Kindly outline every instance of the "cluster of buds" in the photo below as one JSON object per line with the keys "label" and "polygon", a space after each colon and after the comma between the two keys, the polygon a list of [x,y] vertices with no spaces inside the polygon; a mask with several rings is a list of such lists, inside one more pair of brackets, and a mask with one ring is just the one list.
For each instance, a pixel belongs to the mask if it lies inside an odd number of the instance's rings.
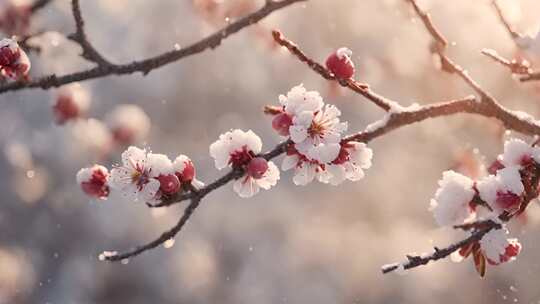
{"label": "cluster of buds", "polygon": [[77,175],[77,180],[84,192],[92,198],[106,199],[111,189],[119,192],[135,201],[142,201],[149,204],[158,203],[182,191],[203,186],[195,177],[195,168],[192,161],[186,155],[180,155],[173,162],[164,154],[151,153],[137,147],[131,146],[121,155],[123,164],[113,167],[109,174],[105,167],[98,165],[81,169]]}
{"label": "cluster of buds", "polygon": [[5,34],[9,36],[16,35],[20,36],[24,35],[28,33],[30,27],[31,13],[30,5],[23,3],[16,3],[21,1],[7,0],[0,9],[0,30]]}
{"label": "cluster of buds", "polygon": [[364,169],[368,169],[371,165],[372,151],[363,143],[343,141],[342,135],[347,129],[347,123],[340,121],[341,112],[333,105],[326,105],[317,91],[308,91],[300,85],[292,88],[286,95],[281,95],[279,99],[281,106],[277,107],[267,107],[266,113],[273,115],[272,127],[279,135],[290,138],[292,143],[287,147],[287,154],[282,164],[282,171],[294,169],[293,182],[297,185],[305,185],[316,179],[321,182],[336,185],[346,180],[357,181],[364,177]]}
{"label": "cluster of buds", "polygon": [[3,38],[5,39],[0,40],[0,71],[2,79],[24,80],[28,78],[28,73],[30,69],[31,65],[30,61],[26,53],[20,47],[16,41],[8,38]]}
{"label": "cluster of buds", "polygon": [[[489,175],[474,181],[467,177],[453,171],[446,171],[432,200],[430,209],[433,213],[437,223],[442,226],[462,225],[471,224],[475,220],[490,220],[499,221],[499,217],[503,214],[512,216],[517,215],[524,211],[532,193],[537,196],[538,181],[540,177],[540,148],[529,145],[520,139],[509,139],[504,146],[504,151],[488,169]],[[496,265],[513,260],[520,252],[521,246],[516,239],[507,239],[507,228],[503,224],[501,229],[496,229],[489,232],[479,241],[463,247],[454,254],[461,259],[473,254],[475,266],[480,275],[484,276],[486,263]]]}
{"label": "cluster of buds", "polygon": [[130,104],[122,104],[117,106],[109,113],[105,116],[105,122],[112,134],[115,143],[120,146],[125,146],[143,141],[147,136],[149,132],[151,124],[148,115],[138,106]]}
{"label": "cluster of buds", "polygon": [[[357,181],[364,177],[364,170],[371,166],[372,151],[363,143],[342,140],[342,134],[347,128],[347,122],[340,122],[340,112],[334,105],[325,105],[318,92],[305,90],[304,86],[300,85],[291,89],[286,96],[279,96],[281,106],[267,112],[275,115],[272,126],[279,134],[288,138],[289,143],[286,147],[286,155],[282,164],[283,171],[294,169],[295,173],[292,181],[297,185],[305,185],[317,178],[320,182],[336,185],[346,180]],[[86,189],[97,189],[99,185],[107,185],[123,193],[132,195],[132,199],[152,203],[166,197],[177,193],[185,185],[190,185],[194,182],[199,183],[194,179],[195,173],[192,162],[185,156],[180,156],[172,163],[165,155],[150,153],[132,146],[122,154],[122,165],[112,169],[109,179],[105,178],[106,182],[100,180],[87,178],[78,180],[85,192],[94,197],[105,197],[102,192]],[[251,197],[259,192],[261,188],[267,190],[276,185],[280,177],[280,171],[276,165],[260,154],[262,149],[262,141],[254,132],[235,129],[220,135],[218,139],[210,145],[209,152],[219,170],[230,168],[242,174],[234,181],[233,189],[241,197]],[[96,185],[83,186],[83,182]],[[114,110],[110,117],[116,117]]]}
{"label": "cluster of buds", "polygon": [[57,124],[62,125],[69,121],[72,121],[83,116],[89,108],[90,102],[90,96],[87,90],[85,90],[78,82],[61,87],[58,91],[56,97],[52,99],[52,108],[54,119]]}
{"label": "cluster of buds", "polygon": [[105,115],[104,121],[92,118],[86,119],[85,117],[91,102],[89,91],[78,83],[74,83],[60,87],[51,100],[51,106],[52,112],[55,122],[59,125],[63,125],[68,123],[72,123],[72,130],[75,138],[79,141],[81,146],[86,146],[95,153],[102,155],[106,155],[116,147],[124,147],[142,142],[146,139],[150,129],[150,120],[148,116],[139,106],[130,104],[121,104]]}

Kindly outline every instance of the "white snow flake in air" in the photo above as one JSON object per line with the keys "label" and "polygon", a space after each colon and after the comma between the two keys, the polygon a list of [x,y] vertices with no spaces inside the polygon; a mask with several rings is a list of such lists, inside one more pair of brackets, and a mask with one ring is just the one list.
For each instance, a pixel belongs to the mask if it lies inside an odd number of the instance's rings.
{"label": "white snow flake in air", "polygon": [[436,192],[434,197],[431,201],[430,208],[438,225],[443,226],[461,224],[475,218],[475,213],[471,208],[470,204],[475,194],[473,187],[474,183],[470,178],[453,171],[446,171],[443,173],[443,177],[439,182],[439,187]]}

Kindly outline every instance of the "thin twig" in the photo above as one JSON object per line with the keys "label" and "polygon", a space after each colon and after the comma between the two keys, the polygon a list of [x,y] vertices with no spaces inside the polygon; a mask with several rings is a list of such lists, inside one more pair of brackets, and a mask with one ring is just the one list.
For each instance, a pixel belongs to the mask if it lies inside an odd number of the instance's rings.
{"label": "thin twig", "polygon": [[[106,260],[111,261],[118,261],[138,255],[146,251],[156,247],[177,235],[199,205],[202,199],[211,192],[225,185],[229,182],[243,176],[245,172],[241,169],[233,169],[212,183],[200,189],[196,192],[191,192],[191,203],[186,208],[183,215],[175,226],[161,235],[160,237],[146,244],[120,254],[112,255],[105,257]],[[270,151],[259,155],[259,156],[269,160],[276,157],[284,152],[286,147],[291,142],[285,141]],[[181,202],[179,201],[170,201],[167,205],[167,203],[161,206],[170,206],[171,204]],[[160,207],[156,205],[155,205],[152,207]]]}
{"label": "thin twig", "polygon": [[435,261],[446,258],[454,252],[467,245],[478,241],[482,239],[484,235],[494,229],[499,229],[502,227],[501,224],[491,221],[491,224],[485,228],[478,230],[473,233],[468,237],[460,241],[442,249],[435,247],[434,251],[430,254],[424,255],[407,255],[407,261],[403,263],[397,263],[386,265],[381,268],[382,273],[385,274],[397,270],[401,267],[405,270],[428,264],[430,262]]}
{"label": "thin twig", "polygon": [[359,82],[353,79],[337,79],[330,71],[320,64],[307,56],[295,43],[288,39],[278,30],[273,30],[272,33],[274,40],[280,45],[288,49],[291,54],[297,57],[300,61],[305,63],[312,69],[324,78],[328,80],[336,80],[341,86],[346,87],[357,93],[362,95],[371,101],[376,105],[385,111],[389,111],[396,102],[390,100],[386,98],[376,94],[370,90],[368,85]]}
{"label": "thin twig", "polygon": [[492,0],[492,5],[494,8],[497,14],[499,20],[504,26],[506,30],[514,42],[519,38],[523,37],[523,34],[517,32],[506,18],[503,13],[502,9],[499,5],[497,0]]}
{"label": "thin twig", "polygon": [[30,7],[30,11],[32,14],[45,7],[50,3],[53,1],[51,0],[36,0]]}
{"label": "thin twig", "polygon": [[222,29],[207,37],[182,49],[169,51],[159,55],[142,60],[134,61],[130,63],[124,64],[99,65],[90,69],[60,76],[53,74],[41,77],[27,82],[19,81],[0,86],[0,93],[35,88],[47,89],[75,82],[82,81],[114,75],[125,75],[140,72],[145,75],[153,70],[186,57],[197,54],[209,49],[213,49],[219,46],[224,39],[248,26],[258,22],[275,11],[279,10],[295,3],[302,2],[308,0],[283,0],[281,1],[269,1],[262,7],[258,10],[228,25]]}
{"label": "thin twig", "polygon": [[[429,105],[408,109],[399,107],[397,102],[391,101],[394,111],[390,111],[382,120],[374,123],[375,127],[369,127],[364,131],[343,138],[344,143],[350,141],[368,142],[401,127],[405,126],[431,118],[447,116],[459,113],[472,113],[488,118],[492,117],[501,121],[510,129],[526,134],[540,134],[540,126],[525,120],[521,119],[505,110],[498,110],[492,103],[482,102],[472,95],[464,98],[450,101],[435,103]],[[244,174],[243,170],[239,169],[230,171],[218,179],[195,192],[189,192],[166,200],[162,203],[149,207],[167,207],[185,200],[191,199],[191,203],[186,207],[186,211],[182,218],[186,218],[185,222],[180,222],[174,227],[155,240],[147,244],[126,252],[105,257],[108,261],[116,261],[135,256],[143,252],[156,247],[175,236],[181,229],[205,196],[232,181],[240,177]],[[286,39],[279,31],[274,31],[273,36],[286,46],[295,46],[286,48],[301,61],[305,63],[324,78],[334,80],[329,72],[323,67],[310,58],[293,42]],[[266,160],[270,160],[284,153],[291,141],[286,141],[279,144],[267,153],[261,154]],[[368,98],[375,97],[387,101],[387,99],[373,92],[365,85],[354,87],[354,91]],[[473,85],[481,89],[459,66],[452,65],[457,73]],[[422,264],[425,260],[415,260],[418,263]],[[482,98],[487,98],[488,94],[481,94]],[[442,258],[442,252],[436,256]]]}
{"label": "thin twig", "polygon": [[75,33],[68,35],[67,38],[74,41],[80,45],[82,49],[82,57],[97,64],[97,65],[106,67],[112,64],[102,56],[93,46],[89,41],[86,35],[84,27],[84,20],[81,13],[80,5],[79,0],[72,0],[72,12],[76,27]]}
{"label": "thin twig", "polygon": [[[445,71],[456,74],[481,97],[479,103],[480,115],[495,117],[502,121],[507,127],[511,124],[518,123],[520,128],[524,127],[530,131],[535,130],[532,134],[537,134],[538,128],[537,124],[524,121],[509,111],[503,108],[498,101],[485,90],[461,67],[448,58],[444,52],[445,48],[440,48],[435,51],[440,57],[444,67]],[[497,229],[501,228],[501,223],[489,220],[470,224],[457,226],[454,228],[461,229],[476,229],[468,238],[442,249],[436,248],[432,254],[417,256],[407,256],[408,260],[403,263],[398,263],[387,265],[382,267],[382,272],[387,273],[396,270],[400,268],[407,269],[425,265],[431,261],[436,261],[440,259],[445,258],[462,247],[482,239],[484,235],[493,229]],[[431,35],[435,42],[440,40],[442,36],[430,18],[425,17],[430,16],[420,8],[415,0],[405,0],[412,5],[415,11],[424,22],[425,27]],[[507,221],[511,219],[513,215],[504,213],[498,218],[503,221]],[[534,194],[528,194],[524,199],[522,206],[528,204],[528,201],[532,200]],[[538,178],[536,178],[534,188],[535,194],[538,184]],[[524,126],[517,121],[523,122],[530,126]]]}
{"label": "thin twig", "polygon": [[505,58],[498,54],[495,50],[489,49],[483,49],[480,53],[508,68],[512,74],[529,75],[533,72],[531,68],[531,63],[526,60],[517,60],[515,59],[509,60]]}

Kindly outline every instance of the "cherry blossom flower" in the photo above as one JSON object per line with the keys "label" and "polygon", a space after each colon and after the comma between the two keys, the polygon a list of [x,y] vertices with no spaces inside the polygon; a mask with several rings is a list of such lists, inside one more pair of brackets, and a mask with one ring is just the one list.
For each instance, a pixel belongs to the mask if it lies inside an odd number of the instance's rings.
{"label": "cherry blossom flower", "polygon": [[88,195],[95,198],[101,199],[105,199],[108,197],[110,190],[108,185],[108,181],[109,175],[107,168],[100,165],[95,165],[88,168],[84,168],[79,171],[76,176],[77,183],[80,184],[82,190]]}
{"label": "cherry blossom flower", "polygon": [[319,180],[324,183],[329,183],[332,185],[337,185],[346,180],[355,181],[362,179],[365,175],[363,169],[367,169],[371,167],[371,161],[373,154],[372,150],[368,148],[365,143],[351,142],[347,143],[341,144],[340,152],[337,158],[329,164],[326,164]]}
{"label": "cherry blossom flower", "polygon": [[475,195],[474,182],[468,177],[453,171],[446,171],[443,173],[443,177],[439,182],[439,187],[435,193],[435,197],[431,200],[430,207],[430,211],[433,212],[434,217],[438,225],[445,226],[461,224],[474,219],[476,215],[474,209],[471,205],[471,201]]}
{"label": "cherry blossom flower", "polygon": [[317,91],[307,91],[302,84],[294,87],[285,95],[279,95],[279,101],[283,108],[284,112],[292,116],[295,116],[303,112],[307,111],[312,112],[316,112],[321,110],[324,104],[323,99]]}
{"label": "cherry blossom flower", "polygon": [[10,78],[14,80],[22,79],[27,77],[29,71],[31,66],[30,61],[27,55],[19,46],[15,40],[7,38],[3,38],[5,39],[0,40],[0,69],[2,73],[2,76]]}
{"label": "cherry blossom flower", "polygon": [[59,124],[63,124],[70,120],[72,120],[82,116],[88,109],[90,104],[90,96],[87,90],[85,90],[78,82],[61,87],[58,91],[56,97],[52,101],[52,108],[56,123]]}
{"label": "cherry blossom flower", "polygon": [[111,188],[119,191],[126,196],[135,201],[151,202],[155,201],[157,195],[160,188],[160,181],[154,178],[164,170],[157,170],[149,163],[156,164],[162,160],[155,156],[149,159],[149,155],[146,150],[131,146],[127,150],[122,153],[122,165],[112,168],[109,183]]}
{"label": "cherry blossom flower", "polygon": [[316,112],[322,109],[324,103],[322,98],[318,92],[314,91],[307,91],[302,84],[294,87],[285,95],[279,95],[279,101],[282,108],[273,113],[275,116],[272,122],[273,127],[281,136],[289,136],[290,132],[289,130],[293,122],[293,118],[301,113],[306,111],[311,112]]}
{"label": "cherry blossom flower", "polygon": [[514,238],[510,239],[507,238],[508,230],[504,228],[500,229],[496,229],[492,230],[485,235],[480,241],[480,246],[482,251],[488,262],[492,265],[497,265],[506,262],[515,260],[516,256],[520,253],[521,249],[521,245],[518,240]]}
{"label": "cherry blossom flower", "polygon": [[216,168],[220,170],[227,167],[244,170],[245,174],[234,182],[233,189],[241,197],[250,197],[258,193],[261,188],[267,190],[276,185],[280,175],[279,171],[273,162],[269,162],[262,158],[257,156],[260,152],[262,148],[262,142],[258,136],[251,130],[246,132],[236,129],[221,135],[217,141],[211,144],[209,150],[210,154],[214,159]]}
{"label": "cherry blossom flower", "polygon": [[352,52],[349,48],[342,47],[337,50],[329,55],[326,61],[326,67],[338,78],[345,79],[349,79],[354,75],[355,69],[354,63],[351,59]]}
{"label": "cherry blossom flower", "polygon": [[460,262],[472,254],[475,268],[482,278],[485,274],[487,264],[494,265],[498,265],[502,263],[513,261],[520,252],[522,247],[517,239],[511,239],[507,238],[508,231],[504,226],[500,229],[494,229],[485,234],[480,241],[476,241],[468,244],[451,254],[452,261],[456,262]]}
{"label": "cherry blossom flower", "polygon": [[290,128],[291,139],[295,144],[296,149],[301,153],[307,156],[311,159],[316,160],[322,163],[329,163],[336,159],[340,151],[341,134],[347,130],[347,122],[340,122],[339,117],[341,113],[334,105],[326,105],[322,110],[315,112],[305,111],[293,118],[293,124]]}
{"label": "cherry blossom flower", "polygon": [[325,181],[324,172],[324,166],[317,161],[308,159],[305,155],[300,154],[294,147],[294,145],[289,145],[287,148],[286,155],[283,160],[281,167],[282,171],[287,171],[294,168],[293,184],[303,186],[311,183],[315,178],[321,182]]}
{"label": "cherry blossom flower", "polygon": [[148,156],[149,176],[154,178],[158,180],[160,184],[160,187],[154,198],[156,200],[160,199],[162,195],[171,195],[177,193],[180,189],[180,180],[176,175],[174,169],[173,164],[167,156],[163,154],[149,153]]}
{"label": "cherry blossom flower", "polygon": [[149,132],[151,123],[149,118],[145,112],[138,106],[129,104],[123,104],[118,106],[105,116],[105,121],[110,129],[116,142],[121,145],[127,145],[143,141],[147,136]]}
{"label": "cherry blossom flower", "polygon": [[324,106],[324,102],[318,92],[314,91],[306,91],[302,84],[290,89],[286,96],[280,94],[279,98],[282,109],[272,109],[271,114],[275,115],[272,124],[273,128],[282,136],[289,136],[294,143],[297,151],[311,160],[315,160],[321,163],[328,163],[334,160],[338,156],[340,149],[341,134],[347,129],[347,123],[339,120],[341,113],[335,106],[331,105]]}
{"label": "cherry blossom flower", "polygon": [[197,188],[201,188],[205,184],[196,179],[196,172],[195,167],[191,159],[184,155],[179,155],[173,163],[173,167],[175,174],[179,180],[183,184],[191,184]]}
{"label": "cherry blossom flower", "polygon": [[494,210],[499,212],[505,210],[510,211],[520,207],[521,200],[521,196],[524,191],[524,186],[522,182],[518,166],[512,166],[501,169],[494,175],[489,175],[476,184],[479,192],[481,199],[488,203]]}

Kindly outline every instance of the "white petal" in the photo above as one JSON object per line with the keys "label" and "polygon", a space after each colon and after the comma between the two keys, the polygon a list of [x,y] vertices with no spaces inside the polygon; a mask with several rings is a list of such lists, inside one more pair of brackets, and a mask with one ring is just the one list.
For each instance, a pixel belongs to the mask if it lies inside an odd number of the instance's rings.
{"label": "white petal", "polygon": [[280,179],[280,172],[276,165],[272,162],[268,162],[268,168],[262,178],[261,178],[254,181],[262,188],[267,190],[276,185],[278,180]]}
{"label": "white petal", "polygon": [[228,164],[230,156],[227,146],[223,141],[219,140],[210,145],[209,150],[210,155],[214,158],[216,168],[220,170],[228,166]]}
{"label": "white petal", "polygon": [[321,163],[329,163],[335,160],[338,156],[341,148],[339,144],[321,144],[317,146],[312,148],[308,151],[309,158],[310,157],[318,161]]}
{"label": "white petal", "polygon": [[174,172],[183,172],[186,166],[186,162],[187,163],[191,161],[190,158],[185,155],[180,155],[174,160],[173,164],[173,168]]}
{"label": "white petal", "polygon": [[246,175],[242,177],[234,182],[233,187],[234,191],[241,197],[243,198],[247,198],[251,197],[259,192],[259,187],[254,181],[254,179]]}
{"label": "white petal", "polygon": [[139,191],[137,200],[139,200],[143,202],[150,202],[155,199],[156,199],[156,195],[159,190],[160,186],[160,182],[156,179],[150,178],[150,180],[145,184],[141,190],[142,191]]}
{"label": "white petal", "polygon": [[159,154],[149,153],[147,156],[147,168],[149,172],[151,177],[156,177],[160,175],[166,175],[174,173],[173,166],[171,160],[167,156],[163,154]]}
{"label": "white petal", "polygon": [[316,173],[316,165],[315,165],[303,162],[302,165],[295,170],[295,174],[293,177],[293,181],[295,185],[306,185],[313,181],[314,178]]}
{"label": "white petal", "polygon": [[122,161],[125,167],[126,166],[131,166],[134,164],[138,164],[144,166],[146,162],[147,155],[146,150],[142,149],[140,149],[134,146],[130,146],[127,150],[122,153]]}
{"label": "white petal", "polygon": [[122,191],[125,187],[129,186],[132,182],[132,175],[133,171],[132,171],[131,167],[116,167],[111,170],[109,182],[109,186],[114,189]]}
{"label": "white petal", "polygon": [[299,156],[295,154],[293,155],[286,155],[283,160],[281,167],[282,170],[285,171],[289,170],[296,167],[298,163],[299,159]]}
{"label": "white petal", "polygon": [[255,134],[252,130],[248,130],[246,134],[246,143],[244,143],[248,146],[249,150],[253,151],[256,154],[260,153],[262,149],[262,142],[259,136]]}
{"label": "white petal", "polygon": [[346,177],[346,172],[344,167],[340,165],[328,165],[325,167],[325,171],[326,171],[330,174],[331,178],[327,181],[332,185],[338,185],[345,181]]}
{"label": "white petal", "polygon": [[497,177],[504,186],[504,188],[513,193],[519,195],[524,191],[524,188],[519,171],[519,167],[515,166],[511,167],[504,168],[498,171],[497,172]]}
{"label": "white petal", "polygon": [[363,143],[355,143],[352,151],[350,151],[350,159],[353,163],[361,168],[366,169],[370,168],[372,164],[371,161],[374,152]]}
{"label": "white petal", "polygon": [[306,139],[307,137],[307,128],[303,126],[299,125],[292,125],[289,129],[289,131],[292,141],[296,143],[300,143]]}
{"label": "white petal", "polygon": [[362,170],[360,166],[354,165],[354,164],[350,162],[346,162],[344,165],[346,172],[346,178],[352,181],[357,181],[363,178],[365,175],[364,171]]}

